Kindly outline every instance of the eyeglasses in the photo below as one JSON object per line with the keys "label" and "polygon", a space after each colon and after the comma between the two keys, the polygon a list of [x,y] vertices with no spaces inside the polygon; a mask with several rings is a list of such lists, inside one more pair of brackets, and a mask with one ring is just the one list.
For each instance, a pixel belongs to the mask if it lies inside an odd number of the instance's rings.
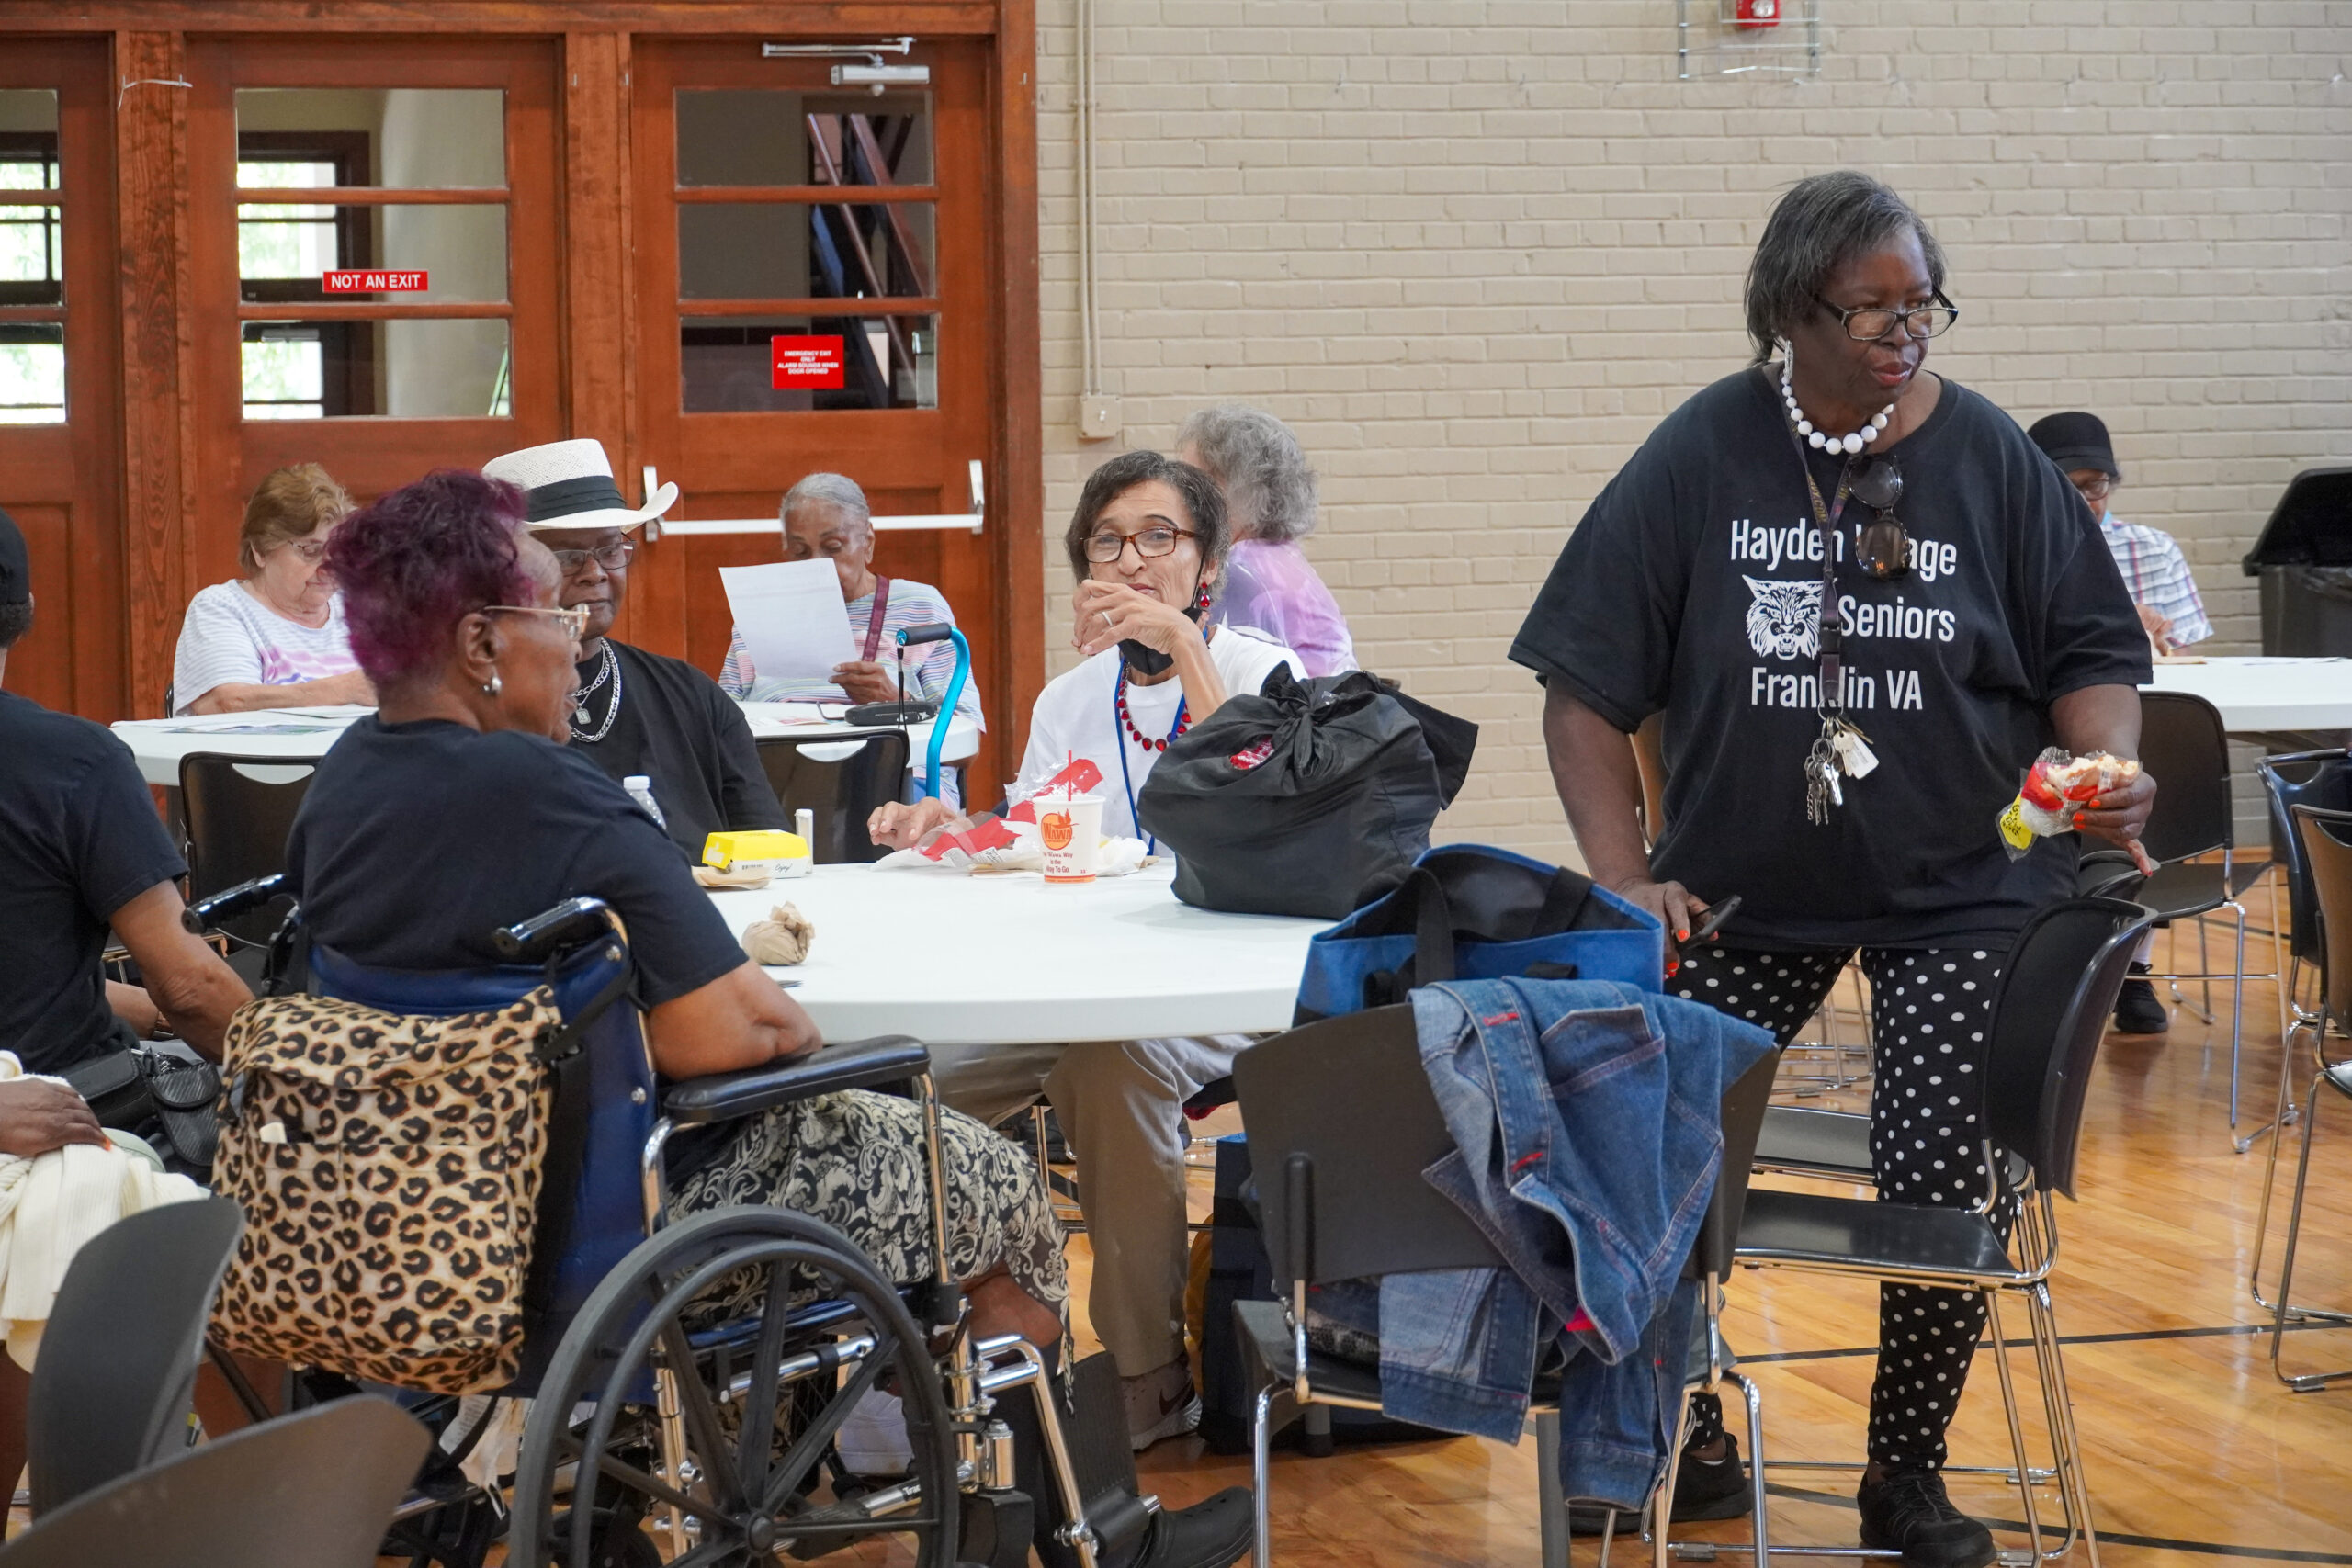
{"label": "eyeglasses", "polygon": [[1815,295],[1815,302],[1839,318],[1848,336],[1857,342],[1877,342],[1894,333],[1900,325],[1913,339],[1927,339],[1939,335],[1953,324],[1960,311],[1938,290],[1934,291],[1937,304],[1899,310],[1888,308],[1870,307],[1846,310]]}
{"label": "eyeglasses", "polygon": [[601,567],[609,570],[622,568],[633,558],[635,542],[624,539],[592,550],[576,548],[556,549],[550,552],[561,573],[567,577],[579,573],[592,558]]}
{"label": "eyeglasses", "polygon": [[1905,527],[1891,511],[1903,494],[1904,483],[1897,461],[1890,456],[1875,459],[1850,481],[1850,494],[1874,512],[1875,519],[1860,530],[1856,542],[1855,562],[1873,580],[1886,582],[1910,570],[1912,550]]}
{"label": "eyeglasses", "polygon": [[503,605],[484,606],[484,613],[510,613],[552,616],[556,618],[575,642],[582,638],[592,613],[585,607],[565,608],[551,608]]}
{"label": "eyeglasses", "polygon": [[293,540],[281,547],[291,553],[306,565],[316,566],[322,562],[327,550],[327,544],[323,541],[309,540]]}
{"label": "eyeglasses", "polygon": [[1180,539],[1197,537],[1196,532],[1164,526],[1153,526],[1131,535],[1103,532],[1090,535],[1083,543],[1087,559],[1097,564],[1111,564],[1120,560],[1129,544],[1133,545],[1139,558],[1147,559],[1164,558],[1173,553]]}
{"label": "eyeglasses", "polygon": [[2086,501],[2100,502],[2109,499],[2117,481],[2106,473],[2098,473],[2087,479],[2073,478],[2071,481]]}

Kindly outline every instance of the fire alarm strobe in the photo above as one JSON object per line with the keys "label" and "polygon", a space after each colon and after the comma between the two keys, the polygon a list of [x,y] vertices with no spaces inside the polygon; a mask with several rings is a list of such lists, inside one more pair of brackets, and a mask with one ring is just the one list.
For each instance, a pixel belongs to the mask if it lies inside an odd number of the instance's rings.
{"label": "fire alarm strobe", "polygon": [[1780,0],[1735,0],[1734,25],[1745,28],[1758,28],[1777,26],[1781,18]]}

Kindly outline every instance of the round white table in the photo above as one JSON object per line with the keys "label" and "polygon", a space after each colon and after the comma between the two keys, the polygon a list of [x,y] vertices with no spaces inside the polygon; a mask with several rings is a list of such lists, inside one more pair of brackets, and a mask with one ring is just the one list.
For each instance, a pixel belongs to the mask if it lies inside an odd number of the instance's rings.
{"label": "round white table", "polygon": [[[259,710],[254,712],[118,722],[111,728],[131,749],[144,779],[153,786],[176,787],[181,758],[195,752],[224,753],[244,759],[291,763],[316,762],[350,722],[372,709],[350,706]],[[840,740],[849,745],[884,731],[842,723],[785,723],[777,715],[786,705],[744,704],[754,738],[786,737],[810,741]],[[942,761],[963,761],[978,751],[978,729],[967,716],[958,713],[950,724]],[[910,727],[910,768],[921,769],[926,757],[932,726],[921,724]]]}
{"label": "round white table", "polygon": [[2146,690],[2188,693],[2204,698],[2221,712],[2226,730],[2239,735],[2352,728],[2352,660],[2337,658],[2212,657],[2201,662],[2159,663]]}
{"label": "round white table", "polygon": [[1272,1032],[1289,1028],[1309,940],[1327,921],[1223,913],[1186,906],[1172,896],[1172,865],[1082,886],[1047,886],[1035,872],[977,875],[944,868],[885,870],[870,865],[829,865],[756,891],[711,893],[722,918],[738,936],[775,905],[790,902],[811,919],[816,931],[808,962],[766,972],[798,983],[790,992],[832,1041],[903,1033],[933,1044],[1004,1044]]}

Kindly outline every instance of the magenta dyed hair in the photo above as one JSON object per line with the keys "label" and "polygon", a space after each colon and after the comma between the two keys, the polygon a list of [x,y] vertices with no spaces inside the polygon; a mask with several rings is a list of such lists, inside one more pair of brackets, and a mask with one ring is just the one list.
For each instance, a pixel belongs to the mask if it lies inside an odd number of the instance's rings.
{"label": "magenta dyed hair", "polygon": [[325,560],[341,591],[355,658],[379,690],[431,676],[440,664],[450,627],[468,614],[490,604],[528,603],[535,586],[519,559],[515,537],[526,511],[521,491],[471,470],[438,469],[355,513],[330,536]]}

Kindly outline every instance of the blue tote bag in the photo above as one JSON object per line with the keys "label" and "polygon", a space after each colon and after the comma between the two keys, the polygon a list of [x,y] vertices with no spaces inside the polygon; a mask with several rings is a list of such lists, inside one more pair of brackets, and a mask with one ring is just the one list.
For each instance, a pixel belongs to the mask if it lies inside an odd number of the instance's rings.
{"label": "blue tote bag", "polygon": [[1651,991],[1661,989],[1666,938],[1660,920],[1579,874],[1491,846],[1451,845],[1424,852],[1403,885],[1312,939],[1295,1008],[1295,1024],[1400,1001],[1413,987],[1449,980],[1518,977],[1616,981]]}

